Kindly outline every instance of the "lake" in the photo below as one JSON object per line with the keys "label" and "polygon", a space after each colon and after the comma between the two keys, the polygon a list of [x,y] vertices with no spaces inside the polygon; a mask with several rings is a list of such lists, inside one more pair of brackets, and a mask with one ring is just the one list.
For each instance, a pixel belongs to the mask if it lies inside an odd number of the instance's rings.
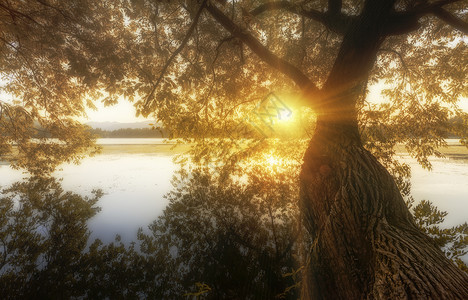
{"label": "lake", "polygon": [[[103,146],[102,154],[84,159],[79,165],[66,164],[54,174],[59,178],[63,178],[63,188],[84,195],[89,195],[94,188],[101,188],[105,193],[98,204],[102,209],[89,223],[93,238],[99,238],[106,242],[111,242],[116,234],[120,234],[125,242],[135,240],[137,229],[141,227],[146,228],[162,211],[168,203],[164,196],[172,187],[170,181],[177,167],[172,161],[173,155],[183,150],[171,149],[173,145],[165,144],[162,139],[101,139],[97,142]],[[433,170],[429,172],[421,168],[416,161],[403,152],[399,153],[400,158],[410,164],[413,170],[412,184],[413,195],[416,201],[424,199],[432,201],[441,210],[448,212],[444,226],[452,226],[468,221],[468,151],[454,141],[449,140],[450,147],[442,151],[446,153],[446,158],[432,158]],[[4,187],[27,176],[20,171],[11,169],[6,163],[0,166],[0,186]]]}

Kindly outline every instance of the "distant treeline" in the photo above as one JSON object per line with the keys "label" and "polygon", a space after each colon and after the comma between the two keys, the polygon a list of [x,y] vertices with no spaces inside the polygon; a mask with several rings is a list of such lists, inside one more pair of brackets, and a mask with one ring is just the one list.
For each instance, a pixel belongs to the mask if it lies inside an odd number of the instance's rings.
{"label": "distant treeline", "polygon": [[[151,129],[153,128],[125,128],[113,130],[105,130],[98,128],[89,128],[90,132],[100,138],[166,138],[170,137],[170,133],[168,130],[161,128]],[[464,127],[464,118],[457,116],[446,121],[447,123],[441,126],[440,130],[444,131],[445,138],[459,138]],[[41,125],[36,124],[35,128],[38,129],[34,137],[39,138],[43,137],[50,138],[55,137],[47,130],[39,126]],[[235,135],[240,137],[244,136],[249,138],[248,131],[238,128],[236,130]],[[225,137],[227,132],[215,132],[214,129],[211,133],[211,137]],[[254,128],[250,128],[250,131],[257,133]]]}
{"label": "distant treeline", "polygon": [[110,131],[97,128],[95,130],[94,128],[89,131],[95,135],[100,138],[155,138],[168,137],[169,135],[167,131],[163,129],[140,128],[133,129],[131,128],[119,129]]}

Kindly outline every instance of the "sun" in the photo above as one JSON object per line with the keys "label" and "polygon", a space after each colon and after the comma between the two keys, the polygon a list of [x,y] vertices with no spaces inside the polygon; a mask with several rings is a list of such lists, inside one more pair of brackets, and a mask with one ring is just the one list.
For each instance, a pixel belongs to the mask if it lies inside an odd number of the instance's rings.
{"label": "sun", "polygon": [[292,120],[293,116],[293,114],[291,110],[282,109],[278,114],[278,116],[277,117],[280,122],[287,122]]}

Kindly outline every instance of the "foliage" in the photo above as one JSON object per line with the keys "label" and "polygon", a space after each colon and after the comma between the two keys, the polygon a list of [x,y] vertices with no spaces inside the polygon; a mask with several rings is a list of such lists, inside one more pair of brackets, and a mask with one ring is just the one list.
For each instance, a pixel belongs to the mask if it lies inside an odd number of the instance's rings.
{"label": "foliage", "polygon": [[[284,277],[295,265],[300,254],[297,242],[299,235],[297,202],[298,198],[298,185],[293,183],[297,177],[298,165],[279,161],[272,165],[266,171],[263,161],[251,156],[248,162],[248,170],[244,170],[242,177],[234,175],[222,179],[214,169],[197,164],[187,173],[183,171],[174,181],[174,190],[168,194],[169,204],[161,217],[150,226],[151,235],[143,235],[143,249],[149,249],[145,253],[156,252],[165,248],[171,282],[176,281],[174,294],[197,293],[195,282],[202,282],[210,287],[210,292],[206,296],[210,299],[239,297],[247,299],[273,298],[295,283],[291,277]],[[297,297],[298,290],[293,290],[285,296],[289,299]]]}
{"label": "foliage", "polygon": [[185,294],[200,293],[197,281],[203,282],[203,293],[210,299],[214,299],[239,296],[246,299],[271,298],[283,293],[283,298],[297,298],[297,290],[284,291],[295,283],[290,276],[284,276],[294,268],[299,253],[296,242],[298,236],[297,185],[290,184],[294,174],[262,173],[259,164],[250,171],[251,178],[244,184],[232,178],[220,185],[207,173],[194,171],[189,179],[185,177],[176,182],[179,187],[169,194],[170,203],[160,218],[151,225],[149,234],[140,229],[137,244],[124,245],[117,236],[115,243],[104,245],[98,240],[90,243],[86,223],[96,212],[94,205],[101,194],[96,191],[96,197],[89,199],[62,190],[57,180],[43,178],[24,183],[18,183],[5,190],[2,200],[2,241],[4,261],[0,270],[0,287],[5,299],[31,297],[54,298],[84,297],[93,299],[116,298],[178,298]]}
{"label": "foliage", "polygon": [[468,223],[466,222],[460,225],[449,228],[441,228],[440,225],[444,220],[447,215],[447,212],[442,212],[430,202],[426,200],[422,200],[419,204],[414,207],[412,211],[416,223],[419,228],[434,240],[438,247],[442,249],[447,257],[454,261],[461,269],[467,271],[467,266],[460,258],[468,253]]}
{"label": "foliage", "polygon": [[100,240],[90,241],[87,223],[98,211],[95,205],[103,193],[98,190],[93,192],[93,198],[83,197],[73,193],[64,191],[58,181],[52,178],[32,178],[26,182],[16,183],[4,190],[0,202],[0,242],[2,259],[0,263],[0,292],[3,299],[59,299],[82,298],[101,299],[130,298],[135,299],[145,295],[152,299],[157,299],[161,291],[155,288],[157,282],[154,278],[161,274],[162,257],[144,257],[134,248],[134,244],[124,245],[117,236],[115,242],[104,246]]}
{"label": "foliage", "polygon": [[59,183],[55,179],[32,178],[27,182],[17,183],[4,190],[0,202],[0,238],[2,259],[0,266],[0,289],[3,299],[18,298],[69,298],[81,295],[80,284],[82,273],[86,266],[82,264],[81,257],[86,249],[89,233],[86,222],[98,211],[95,205],[102,193],[96,190],[92,198],[83,197],[69,192],[64,192]]}
{"label": "foliage", "polygon": [[25,169],[34,176],[40,176],[52,173],[59,164],[66,162],[71,162],[78,163],[82,158],[95,153],[99,149],[94,146],[94,137],[87,131],[87,127],[71,119],[64,119],[56,120],[50,123],[42,123],[46,129],[49,134],[53,135],[56,139],[51,139],[43,135],[39,135],[40,131],[45,129],[40,129],[34,125],[35,118],[23,107],[18,105],[12,105],[0,102],[0,159],[9,161],[12,167]]}
{"label": "foliage", "polygon": [[[111,1],[99,1],[76,0],[71,2],[53,1],[0,1],[1,28],[0,49],[0,74],[1,78],[0,119],[0,158],[10,160],[14,166],[26,169],[35,175],[51,173],[61,162],[68,161],[76,162],[94,148],[94,138],[77,119],[85,115],[85,108],[95,108],[92,100],[101,98],[108,103],[115,102],[115,95],[104,97],[116,89],[116,82],[125,76],[109,61],[122,63],[114,40],[109,40],[112,29],[108,26],[114,21],[122,20],[117,11],[111,10]],[[45,130],[53,136],[54,140],[36,136],[39,130]]]}

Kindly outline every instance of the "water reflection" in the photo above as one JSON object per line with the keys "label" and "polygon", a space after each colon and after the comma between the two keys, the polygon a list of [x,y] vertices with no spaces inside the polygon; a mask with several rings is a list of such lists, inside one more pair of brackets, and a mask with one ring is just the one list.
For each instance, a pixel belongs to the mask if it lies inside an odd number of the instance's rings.
{"label": "water reflection", "polygon": [[[301,248],[299,220],[297,205],[298,195],[297,175],[298,165],[273,152],[267,152],[248,162],[244,161],[243,177],[222,177],[212,168],[193,165],[185,172],[176,173],[175,187],[162,202],[163,195],[170,190],[169,179],[175,169],[170,156],[141,154],[123,155],[105,154],[85,160],[80,166],[66,165],[55,174],[65,179],[31,179],[11,185],[0,197],[0,249],[3,260],[0,266],[0,293],[3,298],[37,298],[60,299],[79,297],[102,299],[109,298],[177,299],[200,294],[207,299],[271,299],[276,298],[297,299],[301,275]],[[459,160],[449,159],[434,160],[434,172],[425,174],[440,176],[440,167],[455,177],[461,181],[468,176],[466,165],[460,168]],[[426,186],[436,186],[442,182],[457,183],[466,193],[467,187],[454,179],[437,177],[436,182],[426,180]],[[86,197],[66,191],[89,191],[100,186],[107,194],[92,193]],[[17,177],[1,177],[3,185],[22,178],[21,172]],[[451,198],[446,187],[440,187],[441,197]],[[434,191],[426,188],[424,192],[438,196]],[[456,210],[466,219],[465,214],[460,209],[461,203]],[[415,171],[416,182],[423,175]],[[114,233],[120,233],[121,237],[114,240]],[[98,205],[104,209],[96,215]],[[136,227],[144,228],[136,235]],[[103,241],[93,239],[104,236]],[[0,173],[6,172],[2,165]],[[145,226],[155,220],[150,227]]]}
{"label": "water reflection", "polygon": [[0,267],[0,293],[6,298],[28,298],[61,299],[76,297],[98,298],[127,298],[176,299],[188,294],[200,292],[199,287],[207,289],[207,299],[239,298],[244,299],[270,299],[279,295],[284,299],[298,298],[296,287],[299,281],[296,262],[300,254],[297,244],[298,230],[298,220],[296,204],[298,190],[295,185],[291,185],[292,176],[269,173],[263,175],[259,166],[252,168],[247,185],[236,180],[218,181],[214,175],[199,170],[175,182],[177,187],[168,196],[169,203],[162,216],[151,225],[147,234],[140,230],[137,242],[126,245],[118,236],[115,242],[106,244],[98,240],[91,242],[88,224],[97,211],[96,203],[104,195],[96,190],[93,197],[83,197],[74,193],[66,192],[60,182],[53,178],[30,178],[26,181],[16,183],[3,191],[0,202],[2,228],[0,237],[3,261]]}
{"label": "water reflection", "polygon": [[[211,169],[201,168],[193,170],[189,176],[180,178],[177,182],[177,188],[167,196],[170,202],[161,217],[150,226],[152,234],[140,236],[145,240],[145,245],[163,245],[169,255],[166,259],[174,268],[167,271],[167,286],[175,279],[178,284],[171,287],[176,294],[188,291],[195,293],[202,287],[209,287],[208,299],[273,299],[278,296],[284,299],[297,299],[300,272],[293,272],[301,267],[298,264],[301,254],[298,239],[300,230],[297,203],[299,191],[297,185],[293,184],[297,175],[295,168],[285,172],[262,171],[264,166],[258,165],[251,166],[246,172],[247,181],[242,183],[234,177],[221,180]],[[172,294],[163,294],[169,298]],[[149,254],[159,251],[155,249]]]}
{"label": "water reflection", "polygon": [[93,197],[82,197],[76,194],[64,191],[58,181],[52,178],[31,178],[27,181],[16,183],[7,189],[3,190],[0,200],[0,222],[1,226],[0,237],[1,250],[0,275],[0,292],[5,299],[31,299],[35,298],[46,299],[68,298],[77,295],[77,290],[84,266],[82,259],[90,234],[87,228],[87,221],[97,212],[96,203],[101,195],[100,191],[95,191]]}
{"label": "water reflection", "polygon": [[[67,164],[61,166],[61,170],[54,172],[54,177],[63,178],[62,183],[64,189],[87,195],[92,190],[98,188],[103,190],[104,194],[98,204],[103,210],[90,220],[89,225],[92,230],[92,237],[101,239],[105,242],[111,242],[117,233],[121,234],[123,241],[128,242],[132,241],[139,227],[147,227],[162,211],[168,202],[163,196],[172,188],[170,181],[175,168],[171,156],[161,153],[150,154],[134,153],[122,153],[116,154],[105,154],[85,159],[79,165]],[[0,166],[0,187],[4,187],[28,176],[20,171],[10,169],[8,165]]]}

